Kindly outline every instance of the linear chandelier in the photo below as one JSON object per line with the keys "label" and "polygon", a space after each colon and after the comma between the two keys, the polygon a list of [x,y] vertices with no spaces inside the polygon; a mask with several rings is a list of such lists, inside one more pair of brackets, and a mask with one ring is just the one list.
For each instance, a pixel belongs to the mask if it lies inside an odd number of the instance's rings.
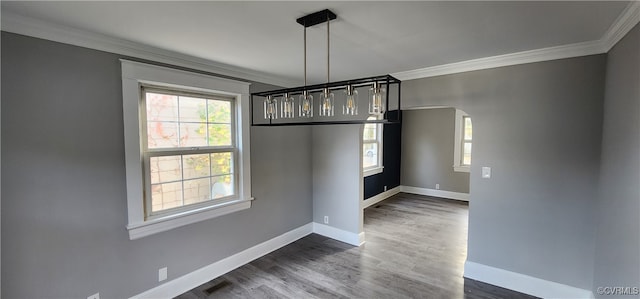
{"label": "linear chandelier", "polygon": [[[337,18],[336,14],[326,9],[299,18],[295,21],[304,27],[304,86],[255,93],[251,93],[251,126],[279,126],[302,125],[337,124],[388,123],[400,123],[400,113],[388,113],[390,90],[398,91],[394,95],[399,110],[400,105],[401,81],[390,75],[385,75],[334,82],[330,82],[330,21]],[[313,26],[327,22],[327,83],[307,85],[307,27]],[[367,113],[359,112],[358,99],[359,90],[368,89],[368,108]],[[335,114],[336,97],[343,108],[340,116]],[[319,103],[314,106],[314,93]],[[337,98],[333,91],[342,91]],[[255,101],[262,101],[262,105],[256,105]],[[255,120],[256,114],[260,115],[259,120]],[[314,109],[319,113],[314,117]],[[262,113],[256,112],[261,107]],[[393,120],[388,117],[394,115]]]}

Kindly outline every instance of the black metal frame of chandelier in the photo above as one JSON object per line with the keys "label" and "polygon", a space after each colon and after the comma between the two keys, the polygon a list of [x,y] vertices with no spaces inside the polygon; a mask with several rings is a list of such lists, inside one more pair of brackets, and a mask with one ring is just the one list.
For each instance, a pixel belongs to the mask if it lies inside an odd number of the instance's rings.
{"label": "black metal frame of chandelier", "polygon": [[313,92],[318,92],[325,88],[332,90],[338,90],[350,85],[354,87],[359,87],[371,85],[375,82],[381,83],[387,85],[386,92],[386,107],[389,108],[389,95],[390,91],[389,84],[398,84],[398,97],[397,102],[399,111],[401,106],[401,81],[390,75],[377,76],[350,80],[348,80],[326,83],[268,91],[252,93],[250,100],[251,126],[291,126],[316,125],[360,124],[376,123],[387,124],[401,123],[401,113],[397,113],[396,119],[388,119],[388,111],[383,112],[383,120],[365,120],[311,121],[277,122],[275,124],[271,118],[268,123],[254,123],[254,116],[253,103],[256,97],[275,96],[273,97],[283,96],[286,92],[291,96],[300,94],[304,91]]}

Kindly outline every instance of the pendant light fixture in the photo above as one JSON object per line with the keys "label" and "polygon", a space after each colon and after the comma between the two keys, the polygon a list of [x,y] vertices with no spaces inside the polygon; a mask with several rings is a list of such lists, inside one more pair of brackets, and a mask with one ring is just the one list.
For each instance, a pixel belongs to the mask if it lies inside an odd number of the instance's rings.
{"label": "pendant light fixture", "polygon": [[302,24],[304,27],[304,86],[305,88],[300,96],[299,101],[299,117],[306,118],[313,118],[313,97],[306,88],[307,86],[307,39],[306,28],[307,30],[306,19]]}
{"label": "pendant light fixture", "polygon": [[271,96],[267,96],[264,102],[264,115],[265,119],[277,119],[277,114],[278,109],[277,108],[277,100]]}
{"label": "pendant light fixture", "polygon": [[369,114],[374,115],[380,115],[384,114],[385,110],[385,88],[381,87],[378,82],[374,82],[372,87],[369,90]]}
{"label": "pendant light fixture", "polygon": [[[389,88],[394,85],[394,92],[397,91],[397,97],[393,97],[400,108],[400,89],[401,81],[389,75],[371,77],[334,82],[330,82],[330,22],[338,17],[331,11],[326,9],[299,18],[295,21],[304,27],[304,53],[303,57],[304,73],[304,86],[255,93],[251,94],[250,106],[251,114],[251,126],[276,126],[299,125],[332,124],[392,123],[400,123],[400,113],[392,113],[393,119],[388,118],[387,110],[389,105]],[[327,66],[326,83],[311,85],[307,85],[307,28],[326,22],[327,28]],[[358,88],[365,88],[369,86],[368,107],[368,114],[378,117],[370,119],[366,117],[358,118]],[[264,98],[264,119],[269,122],[254,123],[254,98]],[[341,89],[345,92],[343,98],[341,92],[338,99],[342,104],[342,116],[337,120],[333,119],[334,115],[336,97],[332,91]],[[318,93],[318,118],[314,117],[314,97],[312,93]],[[297,104],[297,118],[295,109],[296,103],[295,97],[299,98]],[[298,118],[301,120],[291,121],[286,120]],[[281,119],[278,121],[278,113]]]}
{"label": "pendant light fixture", "polygon": [[358,115],[358,91],[352,86],[354,85],[347,85],[345,91],[345,96],[346,98],[343,107],[343,115]]}
{"label": "pendant light fixture", "polygon": [[[322,89],[320,96],[319,115],[322,116],[334,116],[334,95],[328,87]],[[330,83],[330,19],[328,14],[326,21],[327,25],[327,84]]]}
{"label": "pendant light fixture", "polygon": [[281,118],[294,118],[295,116],[295,101],[293,97],[288,93],[284,93],[284,94],[281,100]]}

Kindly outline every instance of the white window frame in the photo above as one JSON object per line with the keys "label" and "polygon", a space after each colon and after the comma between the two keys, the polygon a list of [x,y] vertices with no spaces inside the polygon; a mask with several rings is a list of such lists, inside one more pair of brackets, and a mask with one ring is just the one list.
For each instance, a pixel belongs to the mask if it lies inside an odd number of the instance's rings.
{"label": "white window frame", "polygon": [[[127,229],[131,240],[140,238],[167,230],[246,209],[252,207],[250,166],[249,83],[180,70],[121,59],[122,75],[124,136],[125,140],[125,157],[127,192],[128,222]],[[235,103],[234,117],[235,121],[236,170],[237,188],[235,196],[224,201],[213,201],[209,204],[198,204],[156,217],[146,217],[145,212],[144,154],[141,147],[143,129],[141,121],[146,113],[146,108],[141,106],[141,85],[148,85],[183,91],[192,91],[197,93],[220,94],[234,99]]]}
{"label": "white window frame", "polygon": [[463,165],[462,162],[463,161],[462,157],[463,153],[462,146],[465,141],[463,140],[464,136],[463,129],[464,131],[464,118],[470,116],[462,110],[455,109],[455,120],[454,151],[454,156],[453,167],[455,172],[470,172],[470,165]]}
{"label": "white window frame", "polygon": [[[374,141],[364,140],[364,135],[363,133],[362,145],[363,150],[365,144],[376,143],[378,144],[378,162],[376,166],[370,167],[363,167],[363,177],[366,177],[377,174],[382,173],[384,168],[383,161],[383,124],[376,124],[376,140]],[[374,120],[379,118],[373,116],[368,118],[368,120]],[[363,131],[364,133],[364,125],[363,127]],[[363,158],[364,160],[364,153]]]}

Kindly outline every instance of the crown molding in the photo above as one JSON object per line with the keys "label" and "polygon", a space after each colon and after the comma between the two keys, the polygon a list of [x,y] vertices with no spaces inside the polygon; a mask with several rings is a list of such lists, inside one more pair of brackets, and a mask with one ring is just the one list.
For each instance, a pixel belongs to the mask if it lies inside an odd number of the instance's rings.
{"label": "crown molding", "polygon": [[603,36],[598,40],[551,47],[482,58],[447,64],[400,72],[390,74],[401,80],[408,80],[438,76],[507,66],[583,56],[606,53],[633,28],[636,24],[640,22],[640,1],[635,0],[629,3]]}
{"label": "crown molding", "polygon": [[97,33],[52,23],[23,16],[4,10],[1,19],[1,30],[4,31],[48,40],[122,55],[193,69],[236,78],[287,87],[299,85],[299,82],[265,73],[226,64],[176,52],[112,37]]}
{"label": "crown molding", "polygon": [[[91,32],[68,27],[30,18],[4,11],[2,15],[1,31],[5,31],[98,50],[209,72],[232,77],[286,87],[297,86],[299,82],[265,73],[221,63],[184,54]],[[640,1],[631,1],[605,33],[599,40],[570,44],[475,59],[447,64],[393,73],[391,75],[401,80],[410,80],[486,69],[567,58],[606,53],[636,25],[640,22]]]}
{"label": "crown molding", "polygon": [[390,74],[400,80],[408,80],[438,76],[480,70],[508,66],[537,62],[589,55],[604,53],[603,47],[601,41],[594,41],[558,46],[539,49],[487,57],[459,62],[424,68],[401,72]]}
{"label": "crown molding", "polygon": [[640,1],[631,1],[608,30],[601,39],[604,45],[606,53],[631,30],[634,26],[640,22]]}

